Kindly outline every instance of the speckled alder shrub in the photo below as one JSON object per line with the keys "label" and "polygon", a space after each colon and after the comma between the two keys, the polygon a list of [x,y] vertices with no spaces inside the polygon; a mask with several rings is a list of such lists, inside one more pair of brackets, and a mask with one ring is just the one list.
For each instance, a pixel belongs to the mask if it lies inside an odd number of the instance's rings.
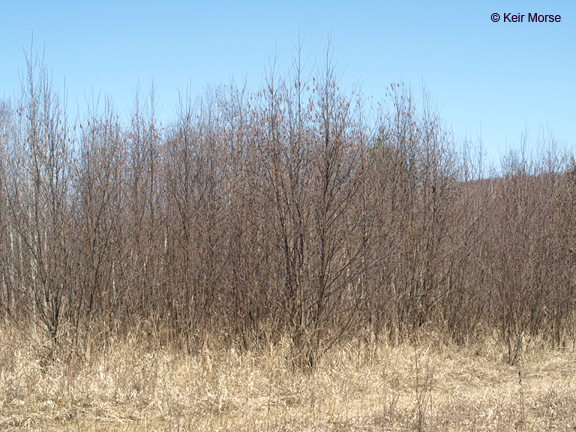
{"label": "speckled alder shrub", "polygon": [[184,97],[174,122],[162,126],[156,118],[154,92],[145,104],[137,97],[129,124],[122,124],[108,103],[71,123],[42,66],[31,63],[20,100],[0,106],[0,297],[2,318],[31,332],[47,332],[55,350],[67,343],[80,353],[109,338],[140,331],[150,344],[175,344],[194,352],[210,341],[234,346],[240,350],[267,347],[288,338],[292,345],[290,362],[300,368],[312,368],[333,345],[352,338],[384,339],[398,343],[434,331],[449,340],[463,345],[495,333],[508,362],[513,363],[534,336],[562,346],[574,332],[574,169],[559,151],[531,161],[518,156],[504,160],[500,171],[487,176],[456,145],[427,101],[418,107],[406,86],[392,85],[380,111],[366,107],[358,95],[346,95],[339,88],[329,53],[324,65],[316,74],[305,74],[298,56],[286,77],[271,67],[260,90],[252,93],[232,85],[207,91],[196,104]]}

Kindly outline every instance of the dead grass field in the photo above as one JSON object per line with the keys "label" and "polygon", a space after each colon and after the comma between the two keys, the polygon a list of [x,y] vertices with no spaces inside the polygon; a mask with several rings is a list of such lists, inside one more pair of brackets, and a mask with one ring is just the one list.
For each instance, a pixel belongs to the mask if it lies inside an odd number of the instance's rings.
{"label": "dead grass field", "polygon": [[17,334],[3,332],[0,337],[0,431],[36,430],[41,431],[392,431],[413,430],[444,431],[576,431],[576,356],[573,348],[564,351],[542,350],[533,342],[517,367],[506,364],[500,346],[490,341],[472,348],[462,348],[431,342],[393,347],[382,344],[354,343],[342,345],[325,356],[313,372],[295,371],[291,366],[288,341],[254,354],[205,347],[199,354],[192,355],[170,349],[146,349],[142,339],[135,338],[111,343],[107,348],[91,353],[81,362],[58,358],[46,362],[41,350],[23,342]]}

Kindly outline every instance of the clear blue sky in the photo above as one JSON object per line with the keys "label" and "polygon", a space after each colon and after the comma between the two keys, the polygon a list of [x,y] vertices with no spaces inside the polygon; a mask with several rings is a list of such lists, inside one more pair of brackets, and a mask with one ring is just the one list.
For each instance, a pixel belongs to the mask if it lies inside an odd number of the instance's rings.
{"label": "clear blue sky", "polygon": [[[544,130],[553,132],[556,139],[574,152],[576,145],[576,3],[572,1],[556,2],[505,1],[491,2],[365,1],[293,1],[287,2],[257,1],[227,2],[161,1],[6,1],[1,4],[0,49],[0,98],[10,98],[17,94],[33,34],[35,49],[44,53],[45,64],[52,73],[55,87],[61,89],[65,81],[69,110],[83,109],[91,94],[109,96],[122,116],[130,111],[138,84],[145,95],[153,79],[162,118],[171,118],[178,104],[178,91],[200,94],[207,85],[246,81],[249,88],[260,86],[271,55],[277,51],[280,70],[289,66],[300,33],[304,43],[304,57],[310,66],[321,61],[330,34],[343,89],[350,89],[359,84],[364,94],[382,100],[388,83],[403,81],[417,93],[424,85],[447,127],[451,128],[458,139],[467,135],[475,141],[480,134],[489,159],[496,160],[507,148],[517,146],[523,131],[528,130],[530,144]],[[561,14],[561,23],[493,23],[489,17],[494,12]]]}

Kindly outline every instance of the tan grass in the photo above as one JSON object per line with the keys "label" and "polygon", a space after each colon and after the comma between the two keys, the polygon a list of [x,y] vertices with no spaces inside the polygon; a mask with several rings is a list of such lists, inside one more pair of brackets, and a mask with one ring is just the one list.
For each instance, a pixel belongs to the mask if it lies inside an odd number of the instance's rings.
{"label": "tan grass", "polygon": [[206,347],[195,356],[169,348],[147,349],[139,337],[113,342],[80,362],[57,357],[47,361],[42,351],[16,333],[4,331],[0,338],[0,430],[79,431],[361,431],[434,430],[442,431],[574,430],[576,426],[576,367],[574,351],[544,350],[535,345],[525,353],[519,366],[508,366],[498,346],[490,343],[466,348],[443,345],[436,341],[395,347],[357,342],[341,345],[324,357],[313,372],[294,371],[291,361],[289,340],[255,353]]}

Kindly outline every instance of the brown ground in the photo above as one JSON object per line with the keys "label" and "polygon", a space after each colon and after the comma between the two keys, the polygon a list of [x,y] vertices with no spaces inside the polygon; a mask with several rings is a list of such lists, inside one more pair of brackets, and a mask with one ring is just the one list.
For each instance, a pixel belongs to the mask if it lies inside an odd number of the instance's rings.
{"label": "brown ground", "polygon": [[61,359],[45,361],[41,352],[12,334],[0,333],[0,430],[79,431],[398,431],[406,430],[449,431],[561,431],[576,430],[576,353],[573,348],[561,351],[545,350],[532,343],[516,367],[505,363],[504,348],[489,342],[474,348],[461,348],[434,343],[421,343],[417,346],[403,345],[398,347],[358,343],[341,346],[329,353],[312,373],[293,371],[286,343],[273,347],[258,355],[207,348],[197,355],[189,355],[168,349],[148,350],[136,340],[111,343],[107,349],[90,355],[81,365]]}

